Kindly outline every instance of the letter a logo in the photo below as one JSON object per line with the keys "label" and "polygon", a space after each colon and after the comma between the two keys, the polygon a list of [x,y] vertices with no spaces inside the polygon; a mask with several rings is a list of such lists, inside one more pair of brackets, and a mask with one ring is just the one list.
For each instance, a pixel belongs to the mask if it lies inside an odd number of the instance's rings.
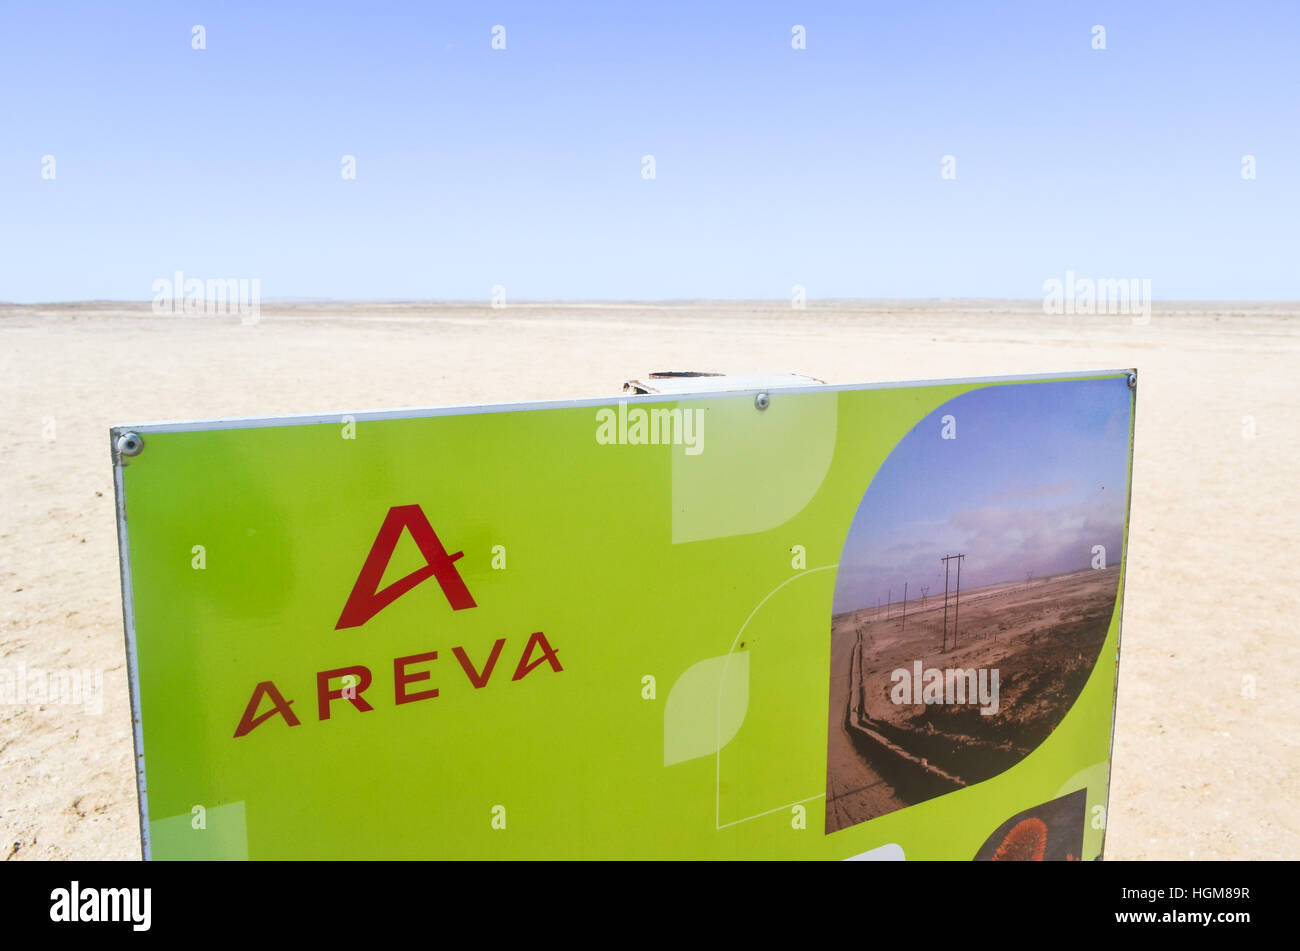
{"label": "letter a logo", "polygon": [[[476,603],[454,566],[454,562],[463,556],[463,551],[449,555],[419,505],[405,505],[390,508],[339,619],[335,630],[361,626],[394,601],[430,577],[436,577],[453,611],[476,607]],[[409,531],[427,561],[426,567],[413,572],[380,591],[379,586],[404,528]]]}

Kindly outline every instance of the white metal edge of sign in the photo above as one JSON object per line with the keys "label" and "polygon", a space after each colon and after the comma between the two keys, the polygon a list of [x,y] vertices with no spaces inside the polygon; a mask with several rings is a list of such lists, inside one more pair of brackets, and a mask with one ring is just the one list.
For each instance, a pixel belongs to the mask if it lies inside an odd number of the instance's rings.
{"label": "white metal edge of sign", "polygon": [[130,431],[143,434],[323,424],[336,422],[343,415],[351,416],[356,422],[413,418],[423,418],[503,412],[606,406],[615,401],[654,403],[735,396],[775,390],[803,393],[821,393],[970,384],[989,384],[1107,377],[1137,374],[1136,368],[927,380],[911,380],[850,384],[798,385],[765,388],[739,387],[735,389],[673,394],[622,394],[574,399],[453,405],[440,407],[413,407],[361,412],[349,411],[271,416],[161,421],[133,424],[119,424],[109,428],[113,434]]}
{"label": "white metal edge of sign", "polygon": [[[131,712],[137,792],[137,803],[140,822],[142,858],[151,860],[150,834],[148,820],[148,800],[146,783],[137,651],[128,527],[125,509],[124,485],[122,466],[114,464],[115,507],[118,533],[119,561],[130,707]],[[110,441],[111,450],[116,457],[115,436]]]}

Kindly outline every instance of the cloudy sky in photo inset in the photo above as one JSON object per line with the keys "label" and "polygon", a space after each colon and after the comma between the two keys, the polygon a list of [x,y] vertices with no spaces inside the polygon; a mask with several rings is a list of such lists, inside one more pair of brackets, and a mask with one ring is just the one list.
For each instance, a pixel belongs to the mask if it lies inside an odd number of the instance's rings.
{"label": "cloudy sky in photo inset", "polygon": [[[1113,379],[988,386],[960,396],[932,412],[902,440],[876,474],[854,518],[840,561],[834,603],[835,614],[901,599],[905,581],[910,598],[918,598],[924,584],[932,595],[943,592],[943,554],[966,553],[961,580],[963,590],[1006,581],[1023,581],[1029,571],[1038,577],[1089,568],[1094,545],[1104,545],[1108,564],[1118,563],[1124,526],[1129,458],[1130,391],[1123,377]],[[957,439],[942,439],[943,416],[955,417]]]}

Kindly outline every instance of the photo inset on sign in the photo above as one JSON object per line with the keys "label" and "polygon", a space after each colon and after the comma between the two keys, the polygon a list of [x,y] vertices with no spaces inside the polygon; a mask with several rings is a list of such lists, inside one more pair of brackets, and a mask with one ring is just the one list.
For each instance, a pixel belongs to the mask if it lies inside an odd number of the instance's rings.
{"label": "photo inset on sign", "polygon": [[1028,756],[1059,725],[1079,695],[1096,662],[1113,616],[1118,588],[1127,500],[1131,400],[1127,382],[1123,378],[987,387],[957,397],[926,417],[895,448],[868,487],[848,532],[837,575],[831,630],[826,830],[827,834],[991,778]]}
{"label": "photo inset on sign", "polygon": [[973,858],[977,861],[1079,861],[1082,855],[1087,791],[1080,790],[1022,812],[1007,820],[994,831]]}

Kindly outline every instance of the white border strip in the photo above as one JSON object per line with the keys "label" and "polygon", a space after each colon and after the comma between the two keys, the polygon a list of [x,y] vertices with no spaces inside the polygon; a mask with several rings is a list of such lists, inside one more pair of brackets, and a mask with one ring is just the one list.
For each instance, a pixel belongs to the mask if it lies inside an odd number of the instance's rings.
{"label": "white border strip", "polygon": [[142,856],[144,860],[151,860],[151,850],[139,683],[138,663],[128,531],[122,466],[118,460],[115,435],[109,442],[114,464],[115,509],[117,518],[119,555],[128,680],[129,687],[141,837]]}
{"label": "white border strip", "polygon": [[1128,487],[1121,557],[1121,577],[1117,600],[1117,636],[1115,650],[1115,675],[1111,693],[1111,731],[1106,763],[1107,771],[1103,810],[1102,839],[1097,858],[1103,861],[1110,818],[1109,800],[1113,777],[1114,736],[1118,719],[1118,694],[1122,640],[1123,608],[1128,582],[1128,558],[1130,545],[1131,509],[1135,452],[1136,422],[1136,404],[1137,394],[1135,386],[1131,391],[1128,473]]}
{"label": "white border strip", "polygon": [[273,416],[224,418],[184,421],[163,421],[110,427],[114,434],[130,431],[142,434],[185,432],[337,423],[345,415],[358,422],[383,420],[438,417],[535,410],[609,406],[618,402],[658,403],[737,396],[777,390],[804,393],[820,393],[959,385],[1013,383],[1088,378],[1106,378],[1137,373],[1133,368],[1104,370],[932,380],[911,380],[856,384],[836,384],[776,387],[744,388],[684,394],[624,394],[580,399],[457,405],[442,407],[413,407],[364,412],[347,411]]}

